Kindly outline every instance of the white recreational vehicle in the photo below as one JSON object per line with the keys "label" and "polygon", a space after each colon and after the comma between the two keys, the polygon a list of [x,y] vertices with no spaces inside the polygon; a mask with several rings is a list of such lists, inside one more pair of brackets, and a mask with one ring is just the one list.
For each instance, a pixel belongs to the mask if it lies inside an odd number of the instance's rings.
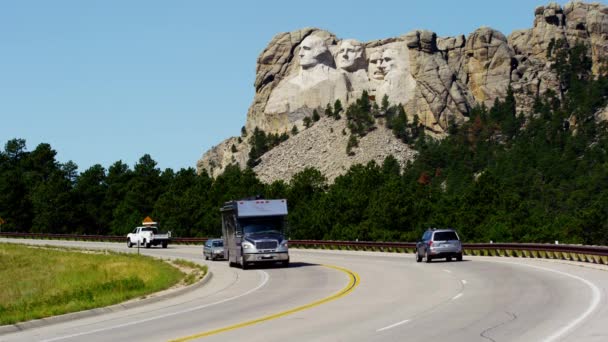
{"label": "white recreational vehicle", "polygon": [[264,263],[274,263],[278,262],[285,266],[289,265],[288,243],[285,235],[287,208],[287,201],[283,199],[258,199],[254,200],[241,200],[226,202],[221,210],[225,258],[229,261],[230,267],[239,264],[243,269],[247,269],[249,264]]}

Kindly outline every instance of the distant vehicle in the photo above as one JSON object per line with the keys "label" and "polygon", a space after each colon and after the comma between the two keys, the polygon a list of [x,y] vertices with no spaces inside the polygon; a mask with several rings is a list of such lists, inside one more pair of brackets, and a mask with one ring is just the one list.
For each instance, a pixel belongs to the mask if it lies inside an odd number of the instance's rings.
{"label": "distant vehicle", "polygon": [[223,239],[210,239],[205,242],[203,249],[203,255],[206,261],[210,259],[212,260],[223,259],[224,257],[224,248]]}
{"label": "distant vehicle", "polygon": [[289,266],[288,242],[285,236],[287,209],[287,200],[281,199],[267,200],[263,199],[255,200],[242,200],[226,202],[221,210],[225,257],[231,266],[238,264],[244,269],[248,268],[250,264],[267,263],[274,263],[278,262],[285,266]]}
{"label": "distant vehicle", "polygon": [[171,232],[163,233],[159,232],[158,226],[150,225],[143,225],[145,226],[136,227],[132,232],[127,235],[127,246],[130,248],[135,245],[144,246],[147,248],[154,246],[162,245],[163,248],[167,248],[171,238]]}
{"label": "distant vehicle", "polygon": [[424,256],[425,261],[428,263],[435,259],[446,258],[447,261],[451,261],[453,257],[462,262],[462,244],[458,235],[454,229],[428,229],[423,235],[421,239],[416,246],[416,261],[421,262]]}

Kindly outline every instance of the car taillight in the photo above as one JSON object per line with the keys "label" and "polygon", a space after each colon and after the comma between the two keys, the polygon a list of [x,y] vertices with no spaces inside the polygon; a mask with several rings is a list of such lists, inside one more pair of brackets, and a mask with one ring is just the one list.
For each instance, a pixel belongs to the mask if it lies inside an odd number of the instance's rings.
{"label": "car taillight", "polygon": [[428,243],[430,248],[433,244],[433,241],[429,241]]}

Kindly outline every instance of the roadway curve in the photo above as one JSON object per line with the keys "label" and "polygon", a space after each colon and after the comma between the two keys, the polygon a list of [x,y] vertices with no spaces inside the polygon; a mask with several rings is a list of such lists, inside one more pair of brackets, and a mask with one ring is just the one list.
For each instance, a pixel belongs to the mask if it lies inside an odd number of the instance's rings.
{"label": "roadway curve", "polygon": [[[245,271],[228,267],[227,262],[207,262],[213,275],[210,281],[202,287],[185,295],[138,307],[2,335],[0,341],[141,341],[194,340],[202,334],[225,328],[220,332],[199,339],[209,341],[439,341],[608,341],[608,267],[599,265],[528,259],[468,257],[462,262],[415,263],[413,255],[381,253],[291,250],[291,268],[261,268]],[[200,246],[171,246],[167,249],[142,249],[143,253],[161,257],[178,257],[203,263]],[[27,240],[28,243],[56,244],[127,251],[123,244]],[[326,265],[340,266],[358,275],[358,279],[347,272]],[[261,323],[249,324],[257,318],[266,318]],[[1,242],[25,240],[0,239]]]}

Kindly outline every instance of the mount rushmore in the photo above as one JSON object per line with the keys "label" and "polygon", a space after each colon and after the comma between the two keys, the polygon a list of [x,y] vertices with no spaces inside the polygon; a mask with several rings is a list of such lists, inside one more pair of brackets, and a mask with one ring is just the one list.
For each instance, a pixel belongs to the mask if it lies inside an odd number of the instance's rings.
{"label": "mount rushmore", "polygon": [[587,46],[596,74],[608,55],[608,6],[596,3],[571,2],[562,7],[555,3],[535,8],[533,29],[515,31],[508,36],[488,27],[481,27],[467,36],[439,37],[429,30],[416,30],[399,37],[360,43],[357,39],[340,39],[328,31],[311,28],[276,35],[257,59],[255,87],[256,93],[248,112],[242,136],[229,138],[205,153],[197,165],[197,172],[207,171],[212,176],[220,175],[228,164],[237,164],[245,168],[250,148],[247,135],[257,128],[267,133],[290,133],[295,125],[299,132],[262,156],[261,161],[254,169],[262,181],[269,182],[279,179],[288,180],[296,173],[309,166],[319,169],[331,180],[348,169],[351,165],[375,160],[380,163],[387,155],[393,155],[403,164],[415,157],[415,152],[394,137],[387,129],[380,127],[363,138],[353,156],[344,153],[347,139],[342,133],[346,126],[345,119],[337,121],[325,118],[306,130],[303,122],[316,110],[322,114],[327,105],[339,100],[345,107],[358,99],[364,91],[377,103],[386,95],[391,104],[402,104],[410,120],[416,115],[430,135],[439,138],[446,135],[450,122],[458,124],[468,121],[471,109],[479,103],[491,107],[495,100],[504,98],[510,86],[516,99],[518,112],[529,113],[535,97],[550,89],[558,91],[559,83],[547,53],[548,48],[561,39],[569,47],[581,42]]}

